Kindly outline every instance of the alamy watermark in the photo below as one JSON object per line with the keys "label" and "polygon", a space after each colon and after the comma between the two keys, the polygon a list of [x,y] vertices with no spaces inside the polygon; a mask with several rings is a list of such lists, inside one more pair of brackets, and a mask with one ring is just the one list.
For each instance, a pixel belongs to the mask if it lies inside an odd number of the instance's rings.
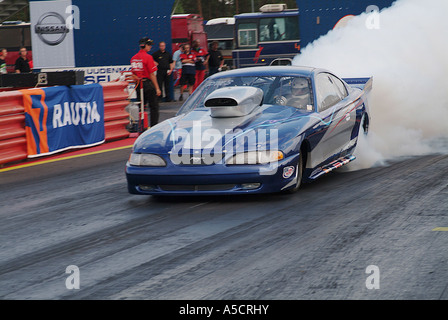
{"label": "alamy watermark", "polygon": [[366,288],[370,290],[375,289],[380,289],[380,270],[378,266],[374,265],[368,265],[366,269],[365,273],[369,275],[366,280],[365,282]]}
{"label": "alamy watermark", "polygon": [[69,5],[66,9],[65,13],[70,15],[65,19],[67,28],[71,30],[76,29],[80,29],[80,10],[78,6],[74,5]]}
{"label": "alamy watermark", "polygon": [[181,128],[177,128],[171,131],[169,139],[173,144],[170,154],[170,160],[177,165],[210,165],[224,163],[228,165],[253,165],[260,164],[259,171],[260,175],[272,175],[277,172],[278,162],[283,159],[284,155],[279,149],[278,136],[278,129],[273,129],[259,128],[250,130],[234,129],[223,129],[209,128],[203,129],[201,121],[194,121],[191,130]]}
{"label": "alamy watermark", "polygon": [[371,5],[366,8],[366,11],[365,11],[368,15],[365,21],[365,25],[367,29],[372,30],[376,30],[380,29],[380,23],[381,25],[380,16],[380,11],[378,6],[374,5]]}
{"label": "alamy watermark", "polygon": [[[68,290],[80,290],[80,270],[78,266],[74,265],[70,265],[66,267],[65,273],[70,275],[66,278],[65,285]],[[370,265],[366,268],[365,272],[368,276],[365,281],[365,285],[367,289],[372,290],[376,290],[380,289],[380,270],[378,266],[374,265]]]}
{"label": "alamy watermark", "polygon": [[79,268],[75,265],[68,265],[66,269],[65,273],[70,275],[66,278],[65,285],[68,290],[79,289],[80,289],[80,272]]}

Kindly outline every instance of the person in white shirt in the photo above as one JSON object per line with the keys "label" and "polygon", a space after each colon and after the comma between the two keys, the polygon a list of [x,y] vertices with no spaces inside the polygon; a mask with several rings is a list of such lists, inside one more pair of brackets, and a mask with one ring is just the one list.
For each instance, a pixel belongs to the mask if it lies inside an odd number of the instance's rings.
{"label": "person in white shirt", "polygon": [[182,66],[182,62],[180,58],[180,56],[183,52],[183,44],[181,44],[178,50],[174,52],[173,57],[174,67],[173,72],[174,82],[174,86],[177,86],[181,76]]}
{"label": "person in white shirt", "polygon": [[7,49],[3,49],[5,48],[1,49],[0,50],[0,74],[6,74],[7,72],[6,55],[7,57]]}

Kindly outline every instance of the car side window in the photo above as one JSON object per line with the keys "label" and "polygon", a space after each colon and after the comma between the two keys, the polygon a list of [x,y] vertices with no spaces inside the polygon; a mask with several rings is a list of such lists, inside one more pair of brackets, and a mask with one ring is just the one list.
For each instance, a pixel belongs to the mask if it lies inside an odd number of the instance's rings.
{"label": "car side window", "polygon": [[242,47],[256,47],[258,42],[257,37],[258,39],[257,31],[257,24],[255,23],[243,23],[238,25],[238,36],[239,46]]}
{"label": "car side window", "polygon": [[332,79],[335,86],[336,86],[337,90],[338,93],[341,98],[341,100],[347,97],[348,93],[346,87],[342,81],[340,79],[333,75],[331,75],[331,79]]}
{"label": "car side window", "polygon": [[273,95],[271,101],[267,100],[267,103],[271,103],[273,104],[293,107],[304,110],[309,112],[314,111],[313,98],[313,92],[312,92],[310,79],[305,77],[280,77],[278,82],[278,86],[275,90]]}
{"label": "car side window", "polygon": [[343,99],[340,94],[338,89],[333,80],[331,75],[327,73],[321,73],[316,76],[316,92],[318,107],[319,112],[323,111],[333,106],[339,102]]}

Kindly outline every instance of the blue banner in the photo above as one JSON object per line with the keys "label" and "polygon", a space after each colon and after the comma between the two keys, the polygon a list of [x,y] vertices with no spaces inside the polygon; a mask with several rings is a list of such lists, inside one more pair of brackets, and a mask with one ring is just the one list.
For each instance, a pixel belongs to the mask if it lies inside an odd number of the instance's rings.
{"label": "blue banner", "polygon": [[98,84],[89,84],[91,85],[60,86],[38,89],[23,90],[26,121],[26,126],[28,149],[28,158],[52,154],[73,148],[87,147],[103,143],[105,139],[104,114],[104,99],[102,86]]}

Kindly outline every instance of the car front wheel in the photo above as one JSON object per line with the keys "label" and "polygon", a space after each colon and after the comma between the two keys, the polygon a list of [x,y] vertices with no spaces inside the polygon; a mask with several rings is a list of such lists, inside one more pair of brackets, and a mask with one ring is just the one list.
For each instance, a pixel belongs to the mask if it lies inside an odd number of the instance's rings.
{"label": "car front wheel", "polygon": [[297,180],[295,186],[285,191],[288,193],[293,193],[297,192],[300,188],[302,183],[303,174],[304,162],[304,155],[302,151],[300,153],[299,159],[296,166],[296,178]]}

